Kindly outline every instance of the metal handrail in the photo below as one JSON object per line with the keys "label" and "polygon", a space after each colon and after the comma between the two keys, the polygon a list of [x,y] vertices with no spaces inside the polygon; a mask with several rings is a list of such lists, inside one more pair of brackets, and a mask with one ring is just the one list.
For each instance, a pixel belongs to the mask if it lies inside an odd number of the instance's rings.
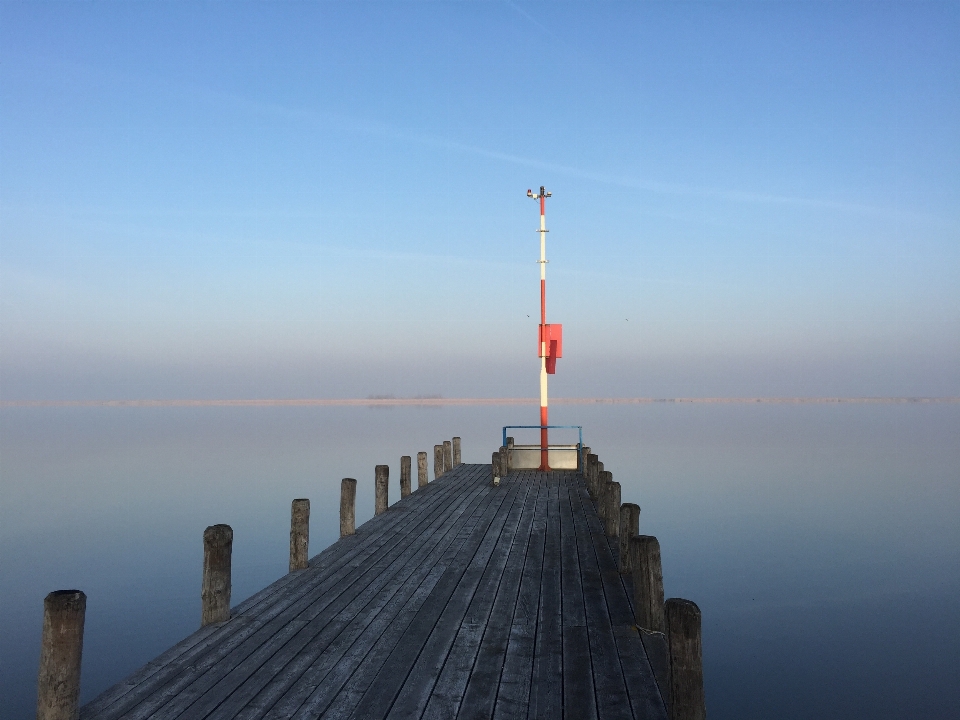
{"label": "metal handrail", "polygon": [[582,432],[582,426],[578,425],[524,425],[522,426],[503,426],[502,439],[502,445],[504,448],[507,444],[507,429],[578,429],[579,438],[578,447],[579,467],[584,468]]}

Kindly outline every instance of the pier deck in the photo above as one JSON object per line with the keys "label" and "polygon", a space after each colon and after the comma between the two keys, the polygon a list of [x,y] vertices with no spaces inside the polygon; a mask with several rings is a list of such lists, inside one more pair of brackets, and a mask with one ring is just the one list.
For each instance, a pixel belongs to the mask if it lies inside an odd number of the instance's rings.
{"label": "pier deck", "polygon": [[268,718],[666,718],[666,711],[634,623],[629,591],[579,473],[514,471],[493,488],[490,466],[463,464],[395,504],[313,558],[308,569],[293,572],[236,606],[229,621],[204,627],[81,709],[81,719]]}

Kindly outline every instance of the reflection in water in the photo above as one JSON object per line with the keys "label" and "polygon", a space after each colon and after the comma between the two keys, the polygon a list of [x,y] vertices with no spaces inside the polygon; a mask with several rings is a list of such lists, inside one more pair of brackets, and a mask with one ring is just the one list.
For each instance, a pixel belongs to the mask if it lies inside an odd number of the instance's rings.
{"label": "reflection in water", "polygon": [[[706,689],[710,718],[855,718],[960,717],[960,522],[960,405],[706,405],[556,406],[551,419],[558,424],[583,424],[585,438],[623,486],[623,499],[641,504],[641,531],[660,537],[667,595],[693,598],[703,610]],[[89,595],[82,681],[85,702],[198,627],[202,530],[220,521],[234,526],[234,597],[237,602],[287,572],[290,500],[309,496],[312,504],[311,546],[314,554],[337,538],[339,478],[358,478],[358,523],[373,515],[373,469],[378,462],[391,464],[391,503],[399,499],[399,458],[461,434],[466,462],[488,462],[504,424],[527,423],[530,407],[401,407],[378,413],[365,408],[8,408],[0,411],[0,450],[2,454],[0,700],[6,718],[33,716],[43,595],[53,589],[78,587]]]}

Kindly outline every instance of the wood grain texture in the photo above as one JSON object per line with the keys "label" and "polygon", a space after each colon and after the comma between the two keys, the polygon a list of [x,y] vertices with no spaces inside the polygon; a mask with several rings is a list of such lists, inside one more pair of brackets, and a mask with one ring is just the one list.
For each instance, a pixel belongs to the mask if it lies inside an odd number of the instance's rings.
{"label": "wood grain texture", "polygon": [[619,542],[606,536],[581,473],[521,471],[505,474],[499,486],[490,485],[491,465],[460,464],[371,519],[310,560],[308,567],[289,574],[235,607],[229,621],[206,626],[81,709],[82,720],[203,718],[211,720],[281,718],[651,718],[666,720],[666,710],[633,617],[628,583],[618,570]]}

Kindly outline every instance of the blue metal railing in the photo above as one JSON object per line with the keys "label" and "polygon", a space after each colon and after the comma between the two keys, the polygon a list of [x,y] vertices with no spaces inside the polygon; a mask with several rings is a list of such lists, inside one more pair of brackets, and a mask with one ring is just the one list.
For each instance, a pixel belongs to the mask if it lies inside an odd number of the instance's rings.
{"label": "blue metal railing", "polygon": [[507,429],[578,429],[579,438],[578,439],[578,450],[579,467],[583,469],[584,465],[582,454],[583,450],[582,433],[582,426],[576,425],[549,425],[545,426],[537,425],[526,425],[522,426],[503,426],[502,439],[502,446],[507,446]]}

